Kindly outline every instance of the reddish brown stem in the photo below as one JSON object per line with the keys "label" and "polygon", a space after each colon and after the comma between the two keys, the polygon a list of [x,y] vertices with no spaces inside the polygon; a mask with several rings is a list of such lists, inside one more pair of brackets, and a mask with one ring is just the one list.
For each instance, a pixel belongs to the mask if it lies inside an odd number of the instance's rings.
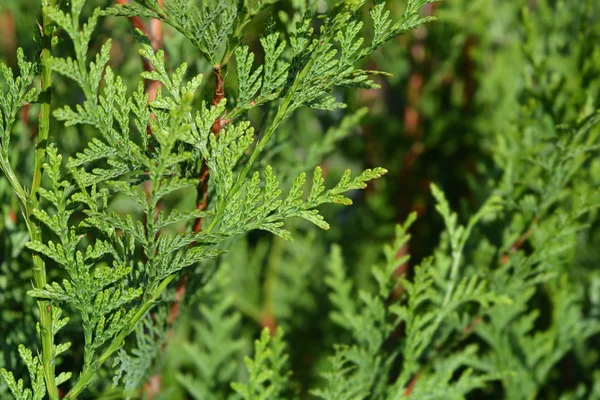
{"label": "reddish brown stem", "polygon": [[275,318],[272,312],[266,312],[262,317],[260,322],[262,327],[267,329],[269,330],[269,334],[273,337],[276,333],[277,325]]}
{"label": "reddish brown stem", "polygon": [[174,323],[180,312],[180,305],[182,301],[185,294],[186,286],[188,278],[187,275],[183,275],[182,279],[180,281],[176,290],[176,300],[171,306],[168,323],[171,325]]}
{"label": "reddish brown stem", "polygon": [[3,53],[7,59],[9,65],[13,65],[17,63],[14,55],[17,53],[17,47],[16,30],[15,23],[13,15],[9,12],[3,10],[0,14],[0,47]]}
{"label": "reddish brown stem", "polygon": [[506,264],[509,260],[510,258],[510,254],[514,253],[515,252],[528,240],[532,233],[532,229],[529,229],[516,240],[511,247],[508,253],[503,255],[500,260],[500,265]]}
{"label": "reddish brown stem", "polygon": [[474,330],[477,325],[483,322],[483,320],[481,316],[478,316],[480,317],[476,317],[463,331],[463,336],[467,336],[468,335]]}
{"label": "reddish brown stem", "polygon": [[[197,203],[196,208],[201,211],[205,210],[208,204],[208,193],[207,188],[209,176],[209,170],[207,164],[203,161],[201,168],[199,182],[197,186],[197,197],[198,199]],[[200,217],[195,220],[193,228],[194,233],[198,233],[202,230],[203,222],[203,218]]]}
{"label": "reddish brown stem", "polygon": [[155,396],[161,392],[162,380],[160,374],[155,374],[149,378],[143,386],[142,391],[146,396],[145,398],[148,400],[152,400]]}
{"label": "reddish brown stem", "polygon": [[[208,205],[208,183],[210,176],[210,172],[205,160],[203,160],[199,176],[199,182],[197,186],[197,201],[196,208],[202,211],[206,209]],[[213,73],[215,77],[215,87],[212,98],[212,104],[215,106],[219,104],[225,96],[224,87],[224,80],[221,71],[221,66],[218,65],[213,68]],[[217,137],[227,122],[223,116],[219,116],[214,122],[210,131]],[[198,233],[202,230],[204,219],[205,218],[199,217],[194,221],[193,229],[194,233]],[[190,245],[193,246],[195,242]]]}
{"label": "reddish brown stem", "polygon": [[417,373],[411,380],[409,383],[409,384],[405,390],[404,395],[406,397],[410,396],[410,395],[414,389],[415,386],[418,379],[419,374]]}
{"label": "reddish brown stem", "polygon": [[224,80],[221,74],[221,67],[222,66],[218,65],[213,68],[213,73],[215,76],[216,82],[216,86],[213,94],[212,101],[213,105],[217,106],[225,96],[224,89]]}
{"label": "reddish brown stem", "polygon": [[[134,16],[128,18],[133,28],[138,29],[149,39],[152,46],[155,51],[163,47],[162,21],[153,19],[150,22],[150,29],[140,17]],[[160,85],[160,83],[156,81],[146,81],[146,91],[149,95],[149,101],[153,101],[155,99],[157,90]],[[143,67],[145,71],[153,71],[154,68],[147,59],[142,57]],[[127,4],[129,0],[116,0],[116,4]],[[163,3],[163,0],[159,0],[158,2],[161,7]],[[148,133],[151,134],[151,132],[148,127]]]}

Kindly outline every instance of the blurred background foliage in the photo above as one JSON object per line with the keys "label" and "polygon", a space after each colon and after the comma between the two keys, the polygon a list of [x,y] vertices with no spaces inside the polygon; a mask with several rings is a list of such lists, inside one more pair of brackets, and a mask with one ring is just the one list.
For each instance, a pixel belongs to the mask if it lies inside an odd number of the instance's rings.
{"label": "blurred background foliage", "polygon": [[[558,126],[579,124],[600,106],[600,2],[593,0],[450,0],[426,6],[424,12],[439,19],[395,40],[364,63],[364,69],[389,71],[393,76],[377,78],[382,89],[334,93],[350,106],[330,114],[302,108],[281,127],[265,158],[280,177],[293,177],[318,162],[329,175],[337,176],[349,165],[354,170],[383,166],[390,174],[355,196],[353,208],[332,208],[323,211],[333,228],[325,233],[303,222],[292,222],[285,228],[293,232],[296,240],[290,243],[258,232],[228,244],[234,250],[214,263],[212,276],[188,274],[185,296],[176,322],[163,321],[168,333],[154,345],[159,354],[149,359],[148,372],[138,379],[146,384],[132,394],[160,399],[228,399],[232,394],[229,382],[244,379],[243,357],[252,352],[252,343],[262,328],[284,327],[297,392],[304,393],[321,382],[319,376],[334,343],[344,342],[346,333],[332,323],[326,282],[329,249],[333,242],[341,245],[348,274],[357,288],[371,288],[370,265],[382,261],[381,246],[393,239],[394,227],[415,210],[419,217],[411,231],[412,239],[401,251],[413,256],[399,273],[411,276],[413,267],[437,248],[444,223],[435,212],[429,184],[436,181],[463,219],[472,213],[492,191],[517,191],[504,177],[519,159],[544,156],[539,150],[542,140],[556,137]],[[35,341],[35,320],[33,300],[25,295],[31,279],[30,256],[23,248],[27,238],[16,199],[5,179],[0,177],[0,333],[2,349],[1,365],[17,371],[15,348],[18,343]],[[600,399],[599,334],[576,338],[552,364],[547,374],[535,379],[538,385],[528,398],[516,389],[520,378],[509,379],[472,394],[473,399]],[[587,219],[588,228],[577,235],[563,278],[578,297],[578,312],[600,319],[600,223],[595,212]],[[0,0],[0,59],[15,68],[16,47],[21,45],[28,56],[35,54],[36,20],[40,16],[39,0]],[[143,67],[130,23],[124,18],[104,17],[93,41],[94,52],[109,36],[113,41],[110,66],[134,83]],[[21,179],[30,180],[38,110],[35,104],[23,110],[14,134],[11,158]],[[311,2],[323,10],[345,0],[280,0],[253,23],[244,40],[260,55],[259,36],[267,23],[285,26],[295,11],[303,12]],[[188,62],[191,73],[211,74],[210,67],[187,40],[167,26],[159,27],[170,66]],[[66,128],[53,119],[52,134],[65,157],[80,150],[95,133],[81,126]],[[541,315],[533,329],[547,329],[555,312],[551,289],[531,298],[524,307]],[[596,191],[600,184],[600,159],[594,158],[573,185],[573,191]],[[57,74],[53,102],[56,107],[82,98],[82,94]],[[123,391],[97,384],[91,398],[122,398]],[[480,249],[499,232],[480,232],[481,240],[470,244]],[[235,71],[228,71],[225,93],[235,92]],[[403,1],[387,1],[393,13],[401,15]],[[89,1],[88,16],[93,7],[114,5],[111,1]],[[55,46],[58,54],[70,53],[68,40]],[[213,93],[212,80],[205,79],[204,99]],[[173,205],[195,202],[184,196],[172,199]],[[116,203],[118,212],[128,213],[127,203]],[[261,114],[249,116],[260,127]],[[50,268],[50,279],[60,277]]]}

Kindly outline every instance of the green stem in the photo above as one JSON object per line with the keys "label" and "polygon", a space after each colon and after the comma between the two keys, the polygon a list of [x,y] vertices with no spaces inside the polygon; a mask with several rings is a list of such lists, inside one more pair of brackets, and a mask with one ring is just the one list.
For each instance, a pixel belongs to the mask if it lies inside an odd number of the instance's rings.
{"label": "green stem", "polygon": [[[44,10],[49,7],[56,7],[56,0],[42,0],[42,49],[40,58],[41,68],[41,92],[40,100],[41,106],[39,120],[39,131],[34,155],[35,161],[33,181],[25,209],[25,217],[31,240],[42,241],[41,229],[32,221],[32,212],[38,204],[38,190],[41,184],[42,166],[46,156],[46,148],[48,140],[51,109],[51,93],[52,81],[50,65],[52,40],[54,25]],[[52,400],[58,400],[59,396],[55,378],[54,347],[51,307],[50,301],[45,300],[37,301],[40,312],[40,333],[42,345],[42,363],[48,396]],[[39,255],[33,254],[34,284],[36,288],[44,288],[46,284],[46,271],[44,263]]]}
{"label": "green stem", "polygon": [[[51,400],[59,400],[57,385],[55,383],[54,360],[54,348],[52,326],[51,305],[49,301],[40,299],[37,303],[40,313],[40,333],[42,344],[42,362],[47,391]],[[21,206],[21,210],[25,220],[29,235],[32,240],[41,240],[40,230],[33,221],[31,217],[33,209],[25,191],[21,185],[9,164],[5,163],[3,158],[0,157],[0,167],[7,178],[18,198]],[[35,288],[43,288],[46,284],[46,274],[44,262],[38,254],[32,254],[33,262],[34,282]]]}
{"label": "green stem", "polygon": [[[43,25],[42,50],[40,59],[41,65],[41,77],[42,81],[41,85],[39,127],[37,142],[35,148],[35,168],[31,190],[30,199],[37,201],[37,192],[41,184],[42,172],[42,166],[45,160],[46,154],[46,149],[49,136],[50,126],[52,81],[50,64],[51,56],[52,35],[54,28],[53,22],[48,18],[47,13],[43,12]],[[43,10],[55,7],[57,0],[42,0],[42,4]]]}
{"label": "green stem", "polygon": [[115,352],[121,348],[126,338],[131,332],[139,321],[143,318],[146,313],[155,303],[162,293],[174,278],[177,275],[173,274],[164,279],[154,291],[152,295],[142,306],[133,317],[126,328],[122,329],[109,346],[91,366],[84,370],[75,385],[66,395],[63,399],[70,400],[74,400],[95,378],[97,371]]}
{"label": "green stem", "polygon": [[443,302],[443,307],[447,306],[454,291],[457,281],[459,267],[462,256],[462,245],[461,248],[457,250],[454,250],[452,256],[453,260],[450,273],[450,282],[447,289]]}
{"label": "green stem", "polygon": [[5,161],[4,157],[0,157],[0,168],[3,172],[7,178],[13,190],[17,196],[20,203],[23,214],[26,215],[27,199],[27,195],[24,189],[21,185],[19,181],[7,160]]}

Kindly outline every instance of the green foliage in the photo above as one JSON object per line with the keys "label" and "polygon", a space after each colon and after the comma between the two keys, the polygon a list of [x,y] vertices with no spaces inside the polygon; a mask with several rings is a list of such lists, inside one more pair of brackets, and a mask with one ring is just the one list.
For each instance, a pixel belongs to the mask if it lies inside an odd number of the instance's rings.
{"label": "green foliage", "polygon": [[285,354],[285,344],[283,341],[283,333],[281,329],[271,338],[270,332],[266,328],[262,333],[260,339],[256,340],[254,358],[245,357],[245,362],[249,375],[249,380],[248,384],[242,384],[235,381],[232,385],[233,389],[240,394],[243,399],[259,399],[263,400],[271,398],[281,398],[288,384],[288,374],[286,366],[287,357]]}
{"label": "green foliage", "polygon": [[168,307],[162,306],[158,306],[152,315],[147,314],[141,322],[135,327],[136,342],[135,347],[131,350],[130,354],[123,349],[121,349],[118,357],[119,369],[114,378],[113,382],[115,386],[118,385],[120,378],[124,383],[124,392],[129,397],[150,378],[150,374],[153,370],[153,365],[159,357],[162,347],[166,343],[168,331]]}
{"label": "green foliage", "polygon": [[239,337],[238,331],[241,324],[241,314],[235,310],[233,296],[222,291],[228,282],[227,276],[231,271],[230,267],[223,266],[209,284],[203,288],[201,297],[202,302],[199,310],[202,318],[192,323],[191,341],[187,341],[182,344],[182,349],[188,356],[196,370],[196,374],[178,374],[177,379],[181,384],[194,399],[215,399],[228,398],[231,394],[230,384],[237,376],[245,346],[243,338]]}
{"label": "green foliage", "polygon": [[[23,399],[131,398],[227,400],[246,399],[600,399],[600,358],[596,349],[600,332],[599,272],[600,96],[599,5],[590,0],[517,2],[496,0],[406,1],[326,0],[129,1],[119,2],[24,0],[18,5],[0,0],[0,294],[0,397]],[[31,42],[32,20],[40,21]]]}
{"label": "green foliage", "polygon": [[[471,230],[477,221],[498,211],[498,199],[491,198],[470,221],[467,228],[456,225],[456,214],[451,213],[442,192],[433,185],[433,191],[438,201],[438,210],[446,221],[452,253],[452,266],[448,268],[446,255],[426,260],[416,268],[413,281],[394,279],[395,271],[409,260],[408,256],[398,257],[410,237],[406,232],[415,219],[415,214],[411,215],[405,224],[397,227],[395,244],[384,248],[387,264],[382,268],[374,267],[371,272],[376,283],[376,294],[361,292],[358,297],[359,303],[352,292],[352,285],[345,276],[339,248],[333,248],[328,284],[331,289],[331,301],[337,309],[330,317],[338,324],[351,332],[355,345],[341,352],[332,360],[333,371],[327,375],[331,387],[325,391],[319,390],[314,392],[323,398],[401,398],[407,390],[410,379],[419,371],[419,383],[415,386],[414,399],[426,394],[435,396],[454,392],[454,397],[459,398],[475,388],[484,386],[489,377],[465,373],[455,382],[450,382],[458,370],[477,352],[473,346],[461,355],[455,354],[448,360],[433,359],[430,366],[435,372],[428,372],[420,361],[425,353],[435,347],[435,337],[448,337],[454,328],[452,319],[465,319],[464,306],[474,302],[479,304],[485,309],[504,300],[486,288],[485,282],[475,276],[460,277],[459,269],[462,250]],[[403,324],[405,336],[396,349],[389,354],[383,348],[390,335]],[[391,387],[385,386],[399,355],[402,355],[401,372]],[[396,304],[388,304],[400,287],[404,292],[403,300]],[[339,382],[349,382],[350,394],[338,387]],[[435,389],[435,395],[430,390],[432,384]]]}
{"label": "green foliage", "polygon": [[2,120],[2,124],[0,124],[1,145],[3,160],[8,157],[10,142],[10,135],[19,110],[24,104],[32,102],[36,100],[38,94],[36,89],[31,87],[36,75],[36,69],[34,64],[26,60],[22,49],[18,49],[17,56],[19,71],[19,75],[15,77],[13,71],[3,63],[0,68],[3,79],[6,86],[3,90],[3,95],[0,101],[0,109]]}

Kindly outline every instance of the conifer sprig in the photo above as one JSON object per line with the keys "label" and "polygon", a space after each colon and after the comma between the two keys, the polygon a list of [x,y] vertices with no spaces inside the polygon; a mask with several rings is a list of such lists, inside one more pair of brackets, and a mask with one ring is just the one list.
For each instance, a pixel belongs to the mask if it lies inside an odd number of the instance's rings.
{"label": "conifer sprig", "polygon": [[[292,234],[283,227],[285,219],[301,217],[326,230],[329,226],[316,209],[324,203],[352,204],[345,192],[365,188],[368,182],[385,174],[384,168],[368,169],[354,178],[347,170],[338,183],[326,191],[321,169],[315,168],[309,191],[305,192],[306,174],[300,173],[284,197],[271,166],[253,173],[254,165],[279,125],[302,105],[327,110],[340,106],[329,93],[341,86],[372,87],[367,73],[354,67],[362,40],[354,41],[360,24],[351,23],[351,33],[344,33],[344,24],[354,18],[348,9],[327,18],[319,34],[315,34],[308,14],[294,36],[288,39],[269,31],[262,41],[266,56],[264,67],[253,67],[254,56],[247,47],[240,46],[246,24],[272,1],[260,1],[240,9],[235,2],[206,2],[199,8],[178,0],[161,7],[157,1],[141,1],[114,8],[104,13],[96,9],[83,25],[81,21],[85,0],[73,0],[68,9],[45,3],[44,20],[67,34],[73,46],[74,57],[42,56],[43,90],[50,89],[49,69],[78,85],[85,99],[79,104],[67,104],[54,110],[53,116],[67,127],[87,126],[98,134],[63,165],[62,157],[56,145],[46,146],[48,124],[43,126],[43,148],[36,152],[36,163],[42,156],[49,187],[41,187],[41,169],[35,174],[33,190],[43,201],[32,208],[25,190],[11,173],[8,152],[10,133],[19,106],[36,99],[37,92],[30,89],[37,70],[19,54],[20,77],[14,79],[10,70],[4,69],[10,95],[2,103],[2,166],[29,216],[46,228],[50,236],[42,238],[37,227],[32,229],[28,246],[40,264],[44,259],[61,269],[64,279],[48,283],[43,279],[28,293],[42,304],[54,304],[44,316],[72,313],[81,323],[83,346],[81,369],[65,398],[75,399],[94,381],[108,359],[121,360],[121,371],[132,365],[142,369],[148,368],[151,359],[120,351],[131,332],[138,332],[138,351],[157,345],[162,333],[146,315],[161,298],[178,272],[219,256],[223,241],[259,228],[290,240]],[[90,62],[90,44],[99,18],[105,13],[161,19],[183,33],[210,61],[221,85],[220,69],[235,53],[240,90],[233,109],[228,110],[226,98],[195,109],[194,98],[203,81],[200,75],[187,79],[187,66],[182,64],[171,73],[165,63],[163,51],[142,43],[139,51],[152,68],[142,72],[140,78],[159,82],[162,86],[151,103],[141,81],[132,94],[125,80],[108,66],[112,40],[107,40]],[[21,351],[32,377],[30,393],[7,372],[2,372],[16,396],[43,398],[42,373],[49,396],[55,399],[58,385],[70,378],[71,370],[54,377],[54,357],[69,349],[69,344],[54,345],[52,324],[42,322],[43,343],[56,349],[51,353],[45,349],[40,362]],[[214,208],[206,210],[163,209],[158,203],[171,196],[195,188],[200,183],[195,166],[199,159],[208,168],[215,197]],[[287,390],[283,372],[285,361],[282,338],[275,337],[268,358],[274,372],[264,393],[279,394]],[[274,101],[279,109],[256,144],[251,123],[240,119],[246,110]],[[128,199],[137,211],[124,217],[112,209],[113,200],[119,197]],[[170,226],[187,226],[192,220],[209,218],[208,228],[198,231],[172,232]],[[131,392],[146,375],[125,373],[126,391]],[[262,358],[267,341],[264,337],[257,345],[257,360]],[[398,32],[380,39],[362,57],[395,36]],[[44,98],[42,118],[49,119],[48,98]],[[225,125],[215,133],[214,124],[225,116]],[[237,390],[253,397],[254,390],[237,386]],[[154,340],[144,340],[144,329],[154,333]],[[258,362],[248,364],[256,373]],[[61,326],[67,322],[57,319],[55,323]]]}

